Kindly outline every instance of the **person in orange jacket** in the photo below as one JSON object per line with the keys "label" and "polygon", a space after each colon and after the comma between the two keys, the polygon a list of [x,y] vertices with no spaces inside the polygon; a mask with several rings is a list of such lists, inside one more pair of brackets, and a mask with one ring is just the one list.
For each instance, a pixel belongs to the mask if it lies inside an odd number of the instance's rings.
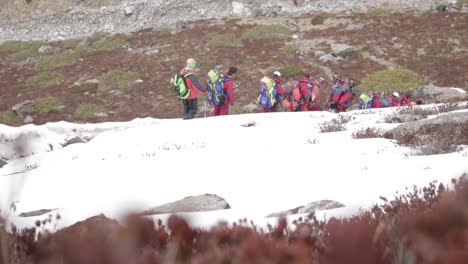
{"label": "person in orange jacket", "polygon": [[207,90],[202,87],[196,76],[196,70],[197,63],[192,57],[186,60],[186,65],[180,72],[181,75],[184,76],[184,80],[188,89],[189,89],[190,93],[188,98],[182,100],[183,104],[183,120],[195,118],[198,110],[198,103],[197,101],[198,93],[207,94]]}

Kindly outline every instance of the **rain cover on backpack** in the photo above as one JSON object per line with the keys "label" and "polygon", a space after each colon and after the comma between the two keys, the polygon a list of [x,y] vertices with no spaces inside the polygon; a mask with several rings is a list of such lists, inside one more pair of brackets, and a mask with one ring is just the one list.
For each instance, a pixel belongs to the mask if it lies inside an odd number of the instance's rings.
{"label": "rain cover on backpack", "polygon": [[381,107],[387,107],[391,106],[392,100],[390,97],[383,97],[385,98],[381,98]]}
{"label": "rain cover on backpack", "polygon": [[260,94],[257,100],[258,103],[261,107],[269,109],[271,108],[275,105],[276,101],[276,94],[277,94],[275,81],[268,77],[263,77],[260,81],[261,85],[259,91]]}
{"label": "rain cover on backpack", "polygon": [[184,79],[194,73],[189,73],[184,76],[182,74],[178,73],[179,74],[175,74],[171,79],[170,82],[177,96],[181,99],[186,99],[188,98],[190,94],[190,90],[187,87]]}
{"label": "rain cover on backpack", "polygon": [[368,94],[364,93],[360,95],[359,100],[359,109],[368,109],[372,108],[373,96],[370,94]]}
{"label": "rain cover on backpack", "polygon": [[224,105],[224,100],[226,96],[225,92],[224,91],[224,77],[221,72],[215,69],[212,70],[207,73],[207,83],[208,97],[209,101],[215,105]]}

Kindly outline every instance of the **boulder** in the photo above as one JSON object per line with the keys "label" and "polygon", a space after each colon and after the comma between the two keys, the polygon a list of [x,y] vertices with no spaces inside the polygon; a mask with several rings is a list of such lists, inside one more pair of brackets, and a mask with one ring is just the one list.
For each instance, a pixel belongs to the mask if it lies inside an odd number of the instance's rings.
{"label": "boulder", "polygon": [[296,214],[306,214],[310,213],[314,211],[327,210],[345,207],[345,205],[336,201],[330,200],[319,200],[321,201],[316,201],[309,204],[305,206],[301,206],[285,211],[270,214],[266,217],[277,217]]}
{"label": "boulder", "polygon": [[34,107],[35,101],[31,100],[27,100],[17,104],[12,107],[12,111],[16,113],[15,114],[21,117],[23,117],[25,113],[29,112],[29,111],[33,105]]}
{"label": "boulder", "polygon": [[431,85],[427,85],[419,87],[415,90],[411,92],[411,96],[415,98],[429,99],[438,100],[445,100],[455,98],[465,97],[468,94],[464,90],[460,88],[448,87],[440,87],[429,84]]}
{"label": "boulder", "polygon": [[142,215],[152,215],[172,213],[189,212],[199,212],[219,210],[229,209],[231,208],[229,204],[226,200],[219,196],[214,194],[203,194],[205,195],[192,196],[173,202],[158,206],[142,212]]}
{"label": "boulder", "polygon": [[63,143],[61,143],[62,147],[65,147],[70,145],[73,144],[87,143],[88,142],[84,139],[78,136],[76,136],[72,138]]}
{"label": "boulder", "polygon": [[403,136],[412,135],[418,131],[424,126],[436,125],[440,125],[449,123],[453,123],[462,124],[468,122],[468,114],[465,112],[452,112],[443,114],[431,119],[427,119],[410,122],[404,123],[393,129],[389,133],[391,138],[395,138]]}
{"label": "boulder", "polygon": [[252,14],[252,9],[247,6],[243,3],[241,2],[233,1],[232,4],[232,14],[236,16],[251,16]]}
{"label": "boulder", "polygon": [[133,12],[132,8],[128,7],[127,6],[124,10],[124,12],[125,16],[129,16],[133,14]]}
{"label": "boulder", "polygon": [[363,29],[366,26],[362,23],[357,23],[359,24],[352,24],[347,26],[344,30],[345,31],[355,31]]}
{"label": "boulder", "polygon": [[42,46],[38,49],[38,51],[39,53],[44,54],[53,54],[58,50],[48,45],[44,45]]}
{"label": "boulder", "polygon": [[29,124],[33,122],[35,120],[30,116],[29,115],[24,119],[24,123],[27,124]]}
{"label": "boulder", "polygon": [[345,44],[338,44],[334,43],[329,46],[331,46],[332,52],[331,54],[337,57],[341,57],[345,58],[350,56],[355,52],[358,50],[349,45]]}
{"label": "boulder", "polygon": [[0,168],[1,168],[7,164],[7,162],[1,159],[0,160]]}
{"label": "boulder", "polygon": [[259,106],[253,103],[248,104],[243,106],[242,107],[250,112],[253,112],[259,109]]}
{"label": "boulder", "polygon": [[344,60],[344,58],[339,56],[337,56],[330,54],[327,54],[320,56],[319,60],[323,62],[328,62],[337,63],[343,60]]}
{"label": "boulder", "polygon": [[97,90],[99,86],[99,80],[95,79],[92,79],[88,80],[76,82],[70,87],[75,91],[83,93],[84,92],[97,91]]}

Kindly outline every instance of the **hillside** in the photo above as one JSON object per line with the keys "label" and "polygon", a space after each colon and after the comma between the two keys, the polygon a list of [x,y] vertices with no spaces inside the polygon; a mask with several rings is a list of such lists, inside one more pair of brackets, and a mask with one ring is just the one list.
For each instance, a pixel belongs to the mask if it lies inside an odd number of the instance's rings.
{"label": "hillside", "polygon": [[[6,42],[0,45],[0,122],[11,125],[22,125],[26,116],[31,116],[35,125],[58,120],[77,122],[126,121],[137,117],[180,118],[181,104],[169,89],[169,77],[181,68],[187,58],[194,57],[200,64],[199,78],[204,81],[206,72],[216,64],[237,65],[240,70],[238,78],[240,85],[235,92],[236,102],[231,114],[249,112],[257,94],[258,81],[262,76],[278,69],[284,72],[285,80],[299,76],[304,72],[310,72],[315,76],[322,76],[329,81],[334,71],[359,83],[366,75],[382,69],[405,68],[416,72],[425,82],[444,87],[468,88],[468,34],[463,34],[467,31],[468,15],[462,12],[430,12],[420,13],[375,9],[362,13],[310,13],[295,17],[279,15],[275,17],[233,17],[195,21],[179,22],[177,29],[157,30],[150,28],[126,34],[95,33],[91,37],[46,43],[40,41]],[[318,60],[321,55],[332,52],[333,44],[348,44],[357,50],[340,62]],[[39,100],[40,107],[29,107],[21,118],[10,112],[15,104],[50,96],[49,100]],[[72,85],[92,79],[91,84],[77,86]],[[205,102],[202,98],[199,103],[202,108]],[[327,84],[323,94],[329,89]],[[198,116],[206,114],[202,110]]]}

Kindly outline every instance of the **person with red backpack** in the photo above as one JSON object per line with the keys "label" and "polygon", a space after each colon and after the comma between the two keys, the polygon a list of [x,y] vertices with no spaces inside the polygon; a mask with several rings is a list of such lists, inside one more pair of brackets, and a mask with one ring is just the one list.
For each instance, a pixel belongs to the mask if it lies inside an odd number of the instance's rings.
{"label": "person with red backpack", "polygon": [[373,96],[372,103],[372,108],[382,108],[381,102],[381,98],[379,93],[375,92],[373,93],[372,94],[372,98]]}
{"label": "person with red backpack", "polygon": [[318,101],[320,96],[320,91],[322,87],[322,82],[323,84],[324,80],[322,77],[319,77],[319,78],[312,82],[311,95],[310,103],[308,107],[308,111],[321,111],[321,109],[318,105]]}
{"label": "person with red backpack", "polygon": [[328,94],[328,103],[327,101],[330,110],[335,111],[337,110],[337,106],[339,101],[341,97],[344,93],[345,91],[343,87],[344,83],[344,81],[342,77],[334,76],[334,80],[336,80],[333,84]]}
{"label": "person with red backpack", "polygon": [[183,120],[194,118],[197,113],[198,109],[197,97],[199,92],[203,94],[208,94],[207,90],[202,87],[196,76],[196,70],[197,62],[193,58],[189,58],[186,62],[186,66],[179,72],[183,77],[186,85],[190,92],[188,98],[182,100],[183,104]]}
{"label": "person with red backpack", "polygon": [[298,80],[299,82],[299,88],[301,96],[301,98],[300,107],[298,111],[307,111],[307,107],[310,106],[310,102],[311,96],[310,98],[311,91],[310,76],[310,74],[306,73]]}
{"label": "person with red backpack", "polygon": [[282,109],[282,105],[281,103],[285,96],[285,88],[282,86],[281,81],[281,74],[279,71],[275,71],[272,79],[274,80],[276,89],[276,104],[274,105],[275,111],[279,110],[277,109],[278,107]]}
{"label": "person with red backpack", "polygon": [[214,109],[213,116],[228,115],[229,111],[229,107],[233,105],[234,103],[234,84],[232,79],[236,74],[238,70],[236,67],[233,66],[232,65],[224,75],[223,82],[223,89],[226,95],[222,104],[216,105],[215,104]]}
{"label": "person with red backpack", "polygon": [[391,105],[389,106],[393,107],[397,107],[400,106],[400,100],[399,93],[397,92],[393,92],[391,98]]}
{"label": "person with red backpack", "polygon": [[406,106],[410,105],[410,99],[409,101],[410,96],[408,95],[402,95],[401,98],[400,105],[402,106]]}

